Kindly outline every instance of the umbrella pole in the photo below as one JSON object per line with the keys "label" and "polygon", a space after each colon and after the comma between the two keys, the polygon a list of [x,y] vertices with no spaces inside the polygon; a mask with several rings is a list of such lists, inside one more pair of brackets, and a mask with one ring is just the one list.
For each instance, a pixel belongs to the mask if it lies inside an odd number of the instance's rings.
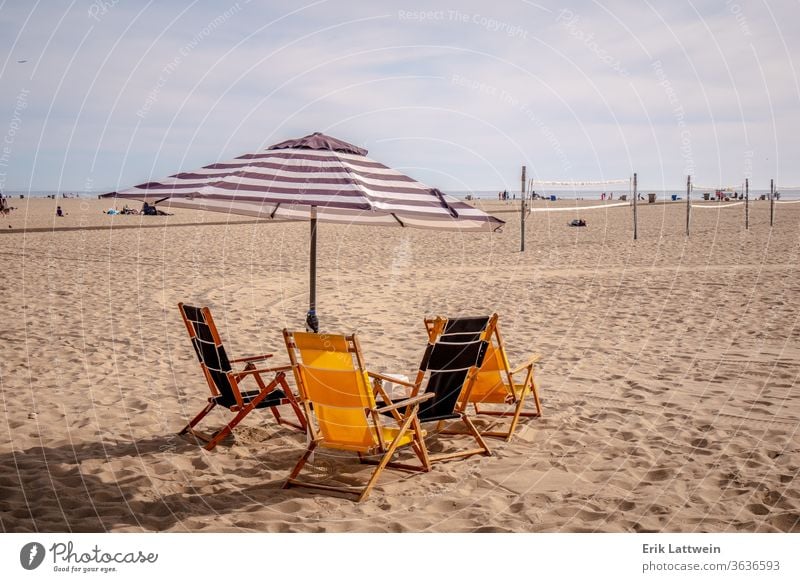
{"label": "umbrella pole", "polygon": [[310,291],[309,300],[309,308],[306,319],[306,326],[308,331],[319,332],[319,324],[316,312],[316,280],[317,248],[317,210],[316,206],[312,206],[310,216],[310,269],[309,267],[310,278],[309,287]]}
{"label": "umbrella pole", "polygon": [[526,184],[526,166],[522,166],[521,181],[521,205],[520,209],[521,231],[520,253],[525,251],[525,223],[526,201],[526,192],[525,188]]}

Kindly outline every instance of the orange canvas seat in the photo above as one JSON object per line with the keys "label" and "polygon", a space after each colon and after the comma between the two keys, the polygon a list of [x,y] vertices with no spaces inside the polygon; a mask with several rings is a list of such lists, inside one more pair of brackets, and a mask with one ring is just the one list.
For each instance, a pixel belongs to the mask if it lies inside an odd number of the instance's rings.
{"label": "orange canvas seat", "polygon": [[[266,360],[273,355],[267,354],[229,360],[208,307],[196,307],[180,303],[179,308],[211,394],[205,407],[181,430],[179,434],[189,433],[206,443],[205,448],[210,451],[224,438],[253,410],[259,408],[269,408],[279,424],[286,424],[305,431],[306,422],[302,411],[286,381],[285,374],[289,367],[256,368],[255,363]],[[221,429],[210,435],[195,429],[196,425],[218,405],[236,413],[233,419]],[[289,405],[297,419],[297,423],[283,419],[277,407],[282,405]],[[248,378],[253,378],[257,386],[254,390],[242,391],[239,384]],[[245,364],[239,372],[233,370],[232,364]],[[267,383],[262,376],[274,373],[273,379]]]}
{"label": "orange canvas seat", "polygon": [[[339,335],[293,332],[284,329],[283,334],[303,407],[309,420],[308,428],[309,440],[306,450],[288,477],[284,487],[301,486],[353,494],[360,501],[367,497],[385,467],[428,472],[430,466],[417,413],[420,404],[429,397],[423,396],[383,406],[377,406],[370,379],[371,375],[365,368],[359,343],[356,335]],[[364,487],[339,486],[297,479],[303,468],[317,447],[357,453],[360,461],[369,463],[375,458],[377,466]],[[403,464],[391,461],[397,449],[409,445],[419,459],[419,465]],[[388,418],[381,413],[395,412],[396,416]]]}
{"label": "orange canvas seat", "polygon": [[[505,430],[480,431],[482,435],[502,438],[510,440],[521,417],[539,417],[543,413],[534,374],[534,366],[541,356],[533,355],[526,359],[524,363],[516,367],[511,367],[499,328],[497,314],[493,314],[489,319],[486,334],[488,344],[484,358],[464,403],[474,406],[476,414],[501,417],[512,417]],[[440,338],[457,337],[465,318],[451,318],[437,317],[425,319],[426,328],[432,341]],[[533,397],[535,411],[524,410],[523,406],[528,395]],[[500,405],[506,410],[498,410],[496,405]],[[486,405],[493,405],[489,409]]]}

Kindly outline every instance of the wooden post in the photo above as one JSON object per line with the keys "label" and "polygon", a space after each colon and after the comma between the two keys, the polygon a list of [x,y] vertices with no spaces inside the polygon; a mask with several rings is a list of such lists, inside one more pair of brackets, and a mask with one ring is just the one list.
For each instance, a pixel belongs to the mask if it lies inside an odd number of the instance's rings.
{"label": "wooden post", "polygon": [[772,227],[774,222],[774,179],[770,179],[770,227]]}
{"label": "wooden post", "polygon": [[637,173],[634,173],[633,178],[633,214],[634,228],[633,239],[637,240],[638,236],[637,213],[637,199],[638,195],[637,190]]}
{"label": "wooden post", "polygon": [[309,308],[306,319],[307,327],[307,331],[318,332],[318,320],[316,314],[316,275],[317,253],[317,207],[312,205],[310,213],[310,260],[309,271],[310,275],[309,288]]}
{"label": "wooden post", "polygon": [[690,235],[690,219],[691,207],[690,203],[691,183],[691,177],[689,174],[687,177],[687,188],[686,195],[687,199],[686,206],[686,236],[689,237]]}
{"label": "wooden post", "polygon": [[749,178],[746,178],[745,185],[745,224],[746,230],[749,229]]}
{"label": "wooden post", "polygon": [[521,179],[521,204],[520,211],[521,233],[520,253],[525,251],[525,217],[526,203],[525,199],[526,187],[526,166],[522,166]]}

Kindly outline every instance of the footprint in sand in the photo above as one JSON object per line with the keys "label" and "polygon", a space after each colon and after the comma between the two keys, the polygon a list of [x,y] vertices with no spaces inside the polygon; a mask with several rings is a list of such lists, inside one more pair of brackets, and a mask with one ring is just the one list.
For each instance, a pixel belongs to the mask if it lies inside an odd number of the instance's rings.
{"label": "footprint in sand", "polygon": [[644,476],[647,481],[652,481],[656,482],[668,480],[675,475],[671,470],[667,469],[658,469],[650,471]]}
{"label": "footprint in sand", "polygon": [[759,503],[751,504],[746,507],[753,514],[761,516],[766,515],[770,512],[770,509],[764,505]]}
{"label": "footprint in sand", "polygon": [[789,533],[800,533],[800,514],[791,512],[778,515],[770,520],[773,526],[774,526],[781,531]]}
{"label": "footprint in sand", "polygon": [[771,490],[766,492],[763,496],[763,500],[764,504],[771,506],[776,506],[784,500],[784,496],[780,493],[776,491]]}

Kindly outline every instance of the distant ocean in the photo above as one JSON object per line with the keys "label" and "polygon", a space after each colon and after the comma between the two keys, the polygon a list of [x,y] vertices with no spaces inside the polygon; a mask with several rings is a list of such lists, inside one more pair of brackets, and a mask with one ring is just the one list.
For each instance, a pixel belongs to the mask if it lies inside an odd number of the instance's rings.
{"label": "distant ocean", "polygon": [[[620,195],[629,195],[630,191],[627,187],[623,189],[591,190],[579,190],[562,187],[535,189],[536,194],[548,197],[555,195],[557,199],[599,201],[603,192],[607,199],[613,192],[613,199],[617,200]],[[27,197],[38,198],[54,197],[59,198],[73,198],[96,199],[98,195],[107,191],[88,192],[58,191],[24,191],[8,190],[3,194],[17,200],[20,195]],[[457,198],[464,199],[469,196],[474,199],[489,200],[497,200],[499,191],[479,190],[472,191],[466,190],[453,190],[446,193]],[[655,192],[658,200],[670,200],[673,194],[685,200],[685,190],[653,190],[640,188],[639,192],[645,196],[651,192]],[[780,191],[780,200],[800,200],[800,189]],[[762,195],[768,195],[770,190],[758,189],[750,189],[750,200],[758,199]],[[694,189],[692,195],[693,199],[702,200],[704,192],[708,192],[713,200],[714,191]],[[510,197],[515,194],[519,197],[519,191],[508,190]]]}

